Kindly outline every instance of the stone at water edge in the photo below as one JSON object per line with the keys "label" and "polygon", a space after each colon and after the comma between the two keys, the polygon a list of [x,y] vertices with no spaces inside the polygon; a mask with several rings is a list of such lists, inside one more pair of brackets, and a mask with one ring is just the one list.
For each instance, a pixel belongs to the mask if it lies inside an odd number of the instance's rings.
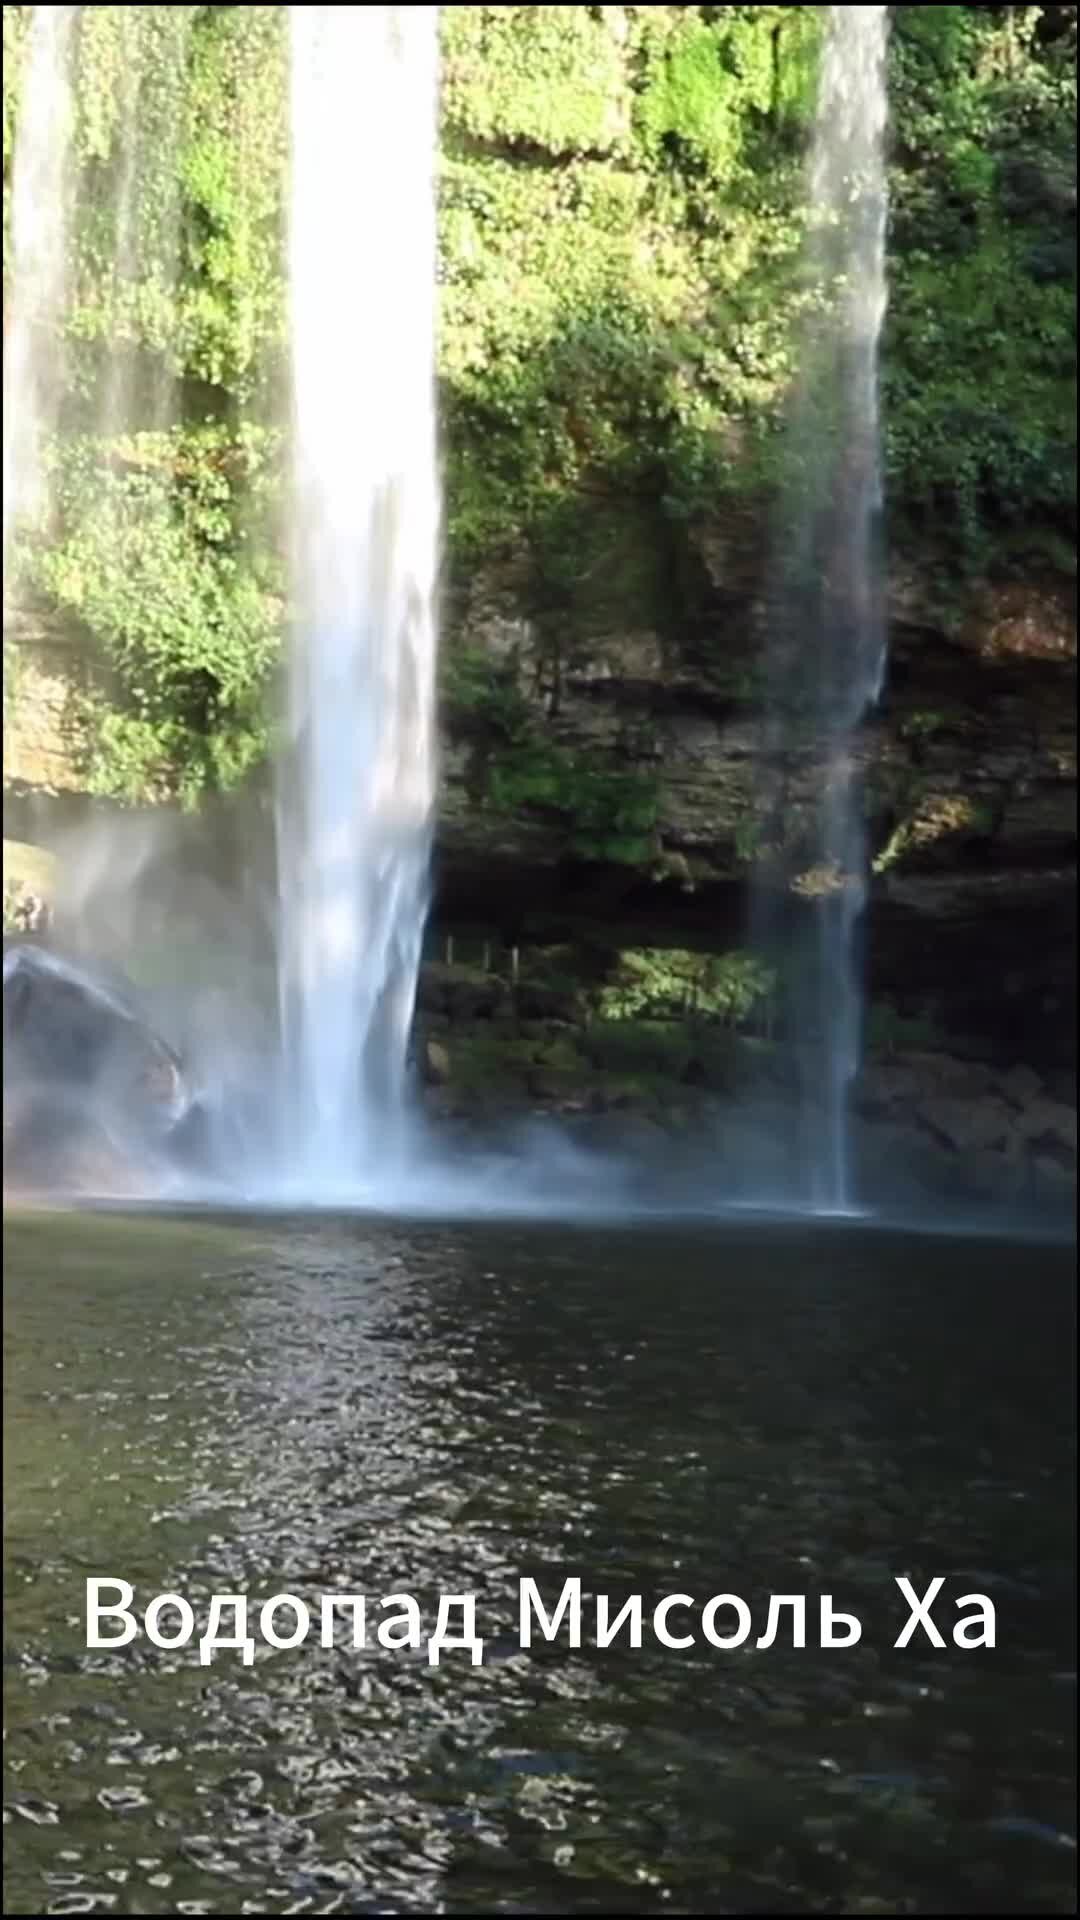
{"label": "stone at water edge", "polygon": [[5,1124],[5,1177],[26,1186],[68,1186],[110,1192],[135,1190],[140,1162],[168,1147],[171,1134],[188,1109],[190,1096],[179,1057],[142,1017],[127,987],[104,981],[42,947],[14,944],[4,950],[3,1008]]}

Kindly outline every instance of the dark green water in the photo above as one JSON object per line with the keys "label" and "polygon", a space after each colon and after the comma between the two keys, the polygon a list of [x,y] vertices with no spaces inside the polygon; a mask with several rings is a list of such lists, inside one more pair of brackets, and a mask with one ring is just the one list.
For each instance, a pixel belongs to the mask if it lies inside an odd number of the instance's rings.
{"label": "dark green water", "polygon": [[[9,1220],[6,1238],[6,1911],[153,1913],[850,1913],[1073,1912],[1073,1261],[1066,1249],[788,1228],[606,1230],[94,1216]],[[248,1670],[228,1651],[200,1668],[196,1649],[86,1651],[82,1591],[91,1574],[126,1576],[142,1603],[171,1588],[204,1608],[209,1593],[413,1592],[432,1616],[437,1594],[475,1591],[488,1657],[476,1670],[457,1652],[432,1671],[421,1653],[263,1650]],[[767,1594],[830,1591],[865,1623],[857,1648],[714,1648],[517,1646],[517,1582],[531,1575],[552,1599],[572,1573],[594,1594],[742,1594],[762,1630]],[[989,1593],[999,1609],[996,1649],[892,1648],[907,1613],[895,1575]]]}

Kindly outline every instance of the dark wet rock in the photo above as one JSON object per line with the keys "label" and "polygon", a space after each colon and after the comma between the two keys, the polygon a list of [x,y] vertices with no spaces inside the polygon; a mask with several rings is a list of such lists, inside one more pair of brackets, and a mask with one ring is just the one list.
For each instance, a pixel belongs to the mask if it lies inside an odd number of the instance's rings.
{"label": "dark wet rock", "polygon": [[34,1186],[76,1186],[97,1191],[135,1191],[140,1160],[165,1144],[191,1104],[179,1056],[141,1015],[135,996],[125,983],[99,979],[83,967],[36,945],[12,944],[4,953],[3,1014],[6,1182]]}
{"label": "dark wet rock", "polygon": [[583,1014],[582,996],[572,989],[553,986],[538,982],[524,981],[516,989],[515,1002],[518,1015],[521,1019],[572,1024],[581,1019]]}
{"label": "dark wet rock", "polygon": [[[784,1045],[678,1021],[559,1022],[503,1013],[469,1019],[424,1013],[415,1055],[430,1115],[441,1122],[463,1119],[499,1135],[530,1112],[550,1115],[606,1150],[614,1136],[629,1153],[631,1133],[711,1166],[715,1178],[738,1190],[797,1192],[816,1120],[804,1109],[805,1083],[796,1056]],[[852,1153],[857,1188],[871,1201],[914,1195],[1060,1207],[1075,1179],[1075,1108],[1070,1077],[1037,1072],[1023,1062],[1005,1064],[923,1045],[869,1056],[852,1093]],[[644,1127],[621,1127],[633,1115]]]}
{"label": "dark wet rock", "polygon": [[136,1004],[123,987],[115,987],[41,947],[17,944],[4,951],[3,1026],[6,1075],[17,1081],[100,1090],[108,1100],[127,1101],[171,1123],[184,1104],[183,1074],[178,1056],[140,1017]]}
{"label": "dark wet rock", "polygon": [[1075,1174],[1061,1162],[1047,1155],[1037,1153],[1032,1156],[1031,1171],[1033,1184],[1053,1200],[1067,1200],[1075,1193]]}
{"label": "dark wet rock", "polygon": [[1064,1151],[1075,1159],[1077,1140],[1076,1110],[1048,1098],[1036,1098],[1022,1110],[1017,1123],[1017,1130],[1022,1138],[1046,1150]]}
{"label": "dark wet rock", "polygon": [[869,1062],[864,1068],[855,1091],[855,1103],[858,1110],[868,1115],[887,1114],[908,1105],[919,1096],[922,1086],[917,1069],[911,1066],[884,1062]]}
{"label": "dark wet rock", "polygon": [[928,1130],[958,1152],[976,1152],[1003,1147],[1011,1138],[1014,1128],[1014,1114],[1006,1103],[991,1094],[972,1099],[944,1096],[924,1100],[918,1107],[918,1116]]}
{"label": "dark wet rock", "polygon": [[448,1049],[440,1041],[430,1038],[426,1041],[423,1057],[424,1078],[427,1084],[435,1086],[445,1085],[451,1077],[451,1059]]}
{"label": "dark wet rock", "polygon": [[1018,1108],[1022,1108],[1039,1095],[1043,1090],[1043,1084],[1038,1074],[1026,1065],[1016,1065],[998,1078],[998,1089],[1006,1099]]}
{"label": "dark wet rock", "polygon": [[1005,1148],[974,1151],[966,1158],[963,1171],[968,1188],[978,1198],[1005,1202],[1020,1201],[1029,1187],[1028,1170],[1022,1156]]}
{"label": "dark wet rock", "polygon": [[452,964],[431,962],[422,969],[418,990],[418,1007],[423,1014],[443,1015],[453,1021],[492,1018],[508,1003],[509,988],[506,982],[481,970]]}

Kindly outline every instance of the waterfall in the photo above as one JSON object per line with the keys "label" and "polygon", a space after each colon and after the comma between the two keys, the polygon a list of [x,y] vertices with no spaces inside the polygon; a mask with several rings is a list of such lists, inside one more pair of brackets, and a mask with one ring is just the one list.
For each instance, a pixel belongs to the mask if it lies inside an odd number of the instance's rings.
{"label": "waterfall", "polygon": [[780,856],[783,884],[807,903],[812,935],[797,957],[790,1009],[800,1034],[803,1175],[808,1203],[820,1211],[847,1211],[853,1203],[849,1116],[850,1091],[860,1060],[863,993],[857,938],[867,895],[867,858],[858,763],[859,729],[881,693],[886,661],[883,573],[876,545],[882,502],[878,349],[886,304],[885,245],[887,210],[885,160],[887,7],[829,6],[826,15],[819,94],[808,171],[808,217],[798,378],[788,442],[789,480],[778,563],[770,673],[767,762],[774,776],[767,832],[782,839],[793,818],[810,824]]}
{"label": "waterfall", "polygon": [[3,558],[5,623],[10,611],[12,544],[21,524],[41,516],[44,495],[43,444],[55,421],[60,383],[61,334],[65,302],[69,140],[71,115],[70,51],[77,6],[40,4],[32,9],[22,56],[20,113],[12,179],[12,314],[5,328],[3,395]]}
{"label": "waterfall", "polygon": [[439,495],[436,459],[434,360],[437,7],[291,6],[292,169],[290,258],[294,450],[292,636],[278,794],[278,962],[290,1171],[310,1190],[347,1187],[395,1145],[403,1106],[407,1050],[425,920],[436,783],[434,692]]}

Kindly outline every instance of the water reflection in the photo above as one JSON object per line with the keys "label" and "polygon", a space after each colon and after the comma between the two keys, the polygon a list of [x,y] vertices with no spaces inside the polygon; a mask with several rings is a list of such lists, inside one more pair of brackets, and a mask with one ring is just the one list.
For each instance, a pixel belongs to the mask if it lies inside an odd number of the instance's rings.
{"label": "water reflection", "polygon": [[[1072,1599],[1065,1532],[1071,1486],[1071,1285],[1066,1252],[787,1228],[592,1233],[554,1228],[46,1217],[9,1225],[6,1398],[9,1912],[793,1911],[1072,1912]],[[145,1599],[171,1587],[204,1611],[210,1593],[414,1593],[433,1621],[439,1593],[475,1592],[488,1652],[482,1669],[453,1652],[433,1671],[422,1653],[260,1649],[252,1669],[224,1651],[208,1669],[189,1651],[86,1652],[81,1629],[82,1582],[89,1573],[124,1575]],[[851,1650],[571,1647],[517,1645],[517,1581],[532,1576],[552,1603],[569,1572],[618,1608],[629,1595],[742,1593],[763,1622],[767,1594],[829,1591],[865,1625]],[[906,1611],[891,1582],[902,1571],[921,1592],[934,1573],[994,1595],[1000,1643],[992,1652],[891,1648]]]}

